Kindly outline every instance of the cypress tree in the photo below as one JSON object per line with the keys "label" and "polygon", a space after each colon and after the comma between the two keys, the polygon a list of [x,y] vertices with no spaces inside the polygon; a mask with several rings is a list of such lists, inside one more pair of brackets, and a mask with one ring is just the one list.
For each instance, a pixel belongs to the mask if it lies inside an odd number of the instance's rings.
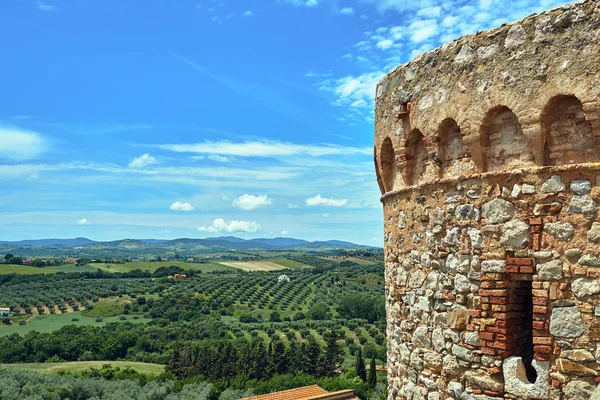
{"label": "cypress tree", "polygon": [[273,374],[285,374],[288,368],[288,364],[286,358],[285,346],[281,340],[276,340],[273,349],[272,357],[273,361]]}
{"label": "cypress tree", "polygon": [[371,361],[368,378],[368,385],[373,388],[375,387],[377,383],[377,379],[376,362],[374,355]]}
{"label": "cypress tree", "polygon": [[323,359],[323,373],[327,375],[333,375],[337,369],[339,364],[343,361],[343,351],[340,345],[337,343],[336,336],[333,332],[327,332],[324,337],[326,344],[325,353]]}
{"label": "cypress tree", "polygon": [[362,347],[359,347],[358,350],[357,354],[356,367],[356,373],[358,377],[359,377],[365,382],[367,381],[366,370],[366,368],[364,360],[362,354]]}

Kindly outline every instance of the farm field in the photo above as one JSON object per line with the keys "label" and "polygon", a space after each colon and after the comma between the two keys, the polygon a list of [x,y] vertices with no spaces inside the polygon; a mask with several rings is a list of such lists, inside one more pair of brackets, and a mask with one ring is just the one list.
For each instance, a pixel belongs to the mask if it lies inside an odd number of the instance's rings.
{"label": "farm field", "polygon": [[[0,325],[0,337],[7,336],[14,334],[24,335],[32,331],[43,332],[43,333],[56,331],[67,325],[85,326],[89,325],[98,326],[103,326],[109,323],[116,322],[130,322],[136,324],[149,322],[150,319],[139,316],[138,319],[134,319],[133,316],[126,316],[126,321],[120,320],[120,316],[104,317],[101,322],[96,322],[96,318],[84,316],[81,311],[60,314],[48,315],[39,315],[31,318],[27,325],[16,325],[6,326]],[[73,322],[73,317],[79,320]]]}
{"label": "farm field", "polygon": [[227,261],[221,261],[220,264],[221,264],[241,270],[248,272],[261,271],[275,271],[289,268],[276,262],[268,261],[243,261],[239,262]]}
{"label": "farm field", "polygon": [[332,256],[320,256],[320,258],[340,263],[344,261],[349,261],[355,263],[359,265],[374,265],[375,263],[373,261],[358,257],[352,257]]}
{"label": "farm field", "polygon": [[292,260],[285,258],[276,258],[278,259],[273,259],[267,260],[267,261],[278,264],[290,269],[296,269],[311,268],[311,266],[302,263],[294,260]]}
{"label": "farm field", "polygon": [[67,264],[54,266],[40,267],[42,268],[22,265],[0,264],[0,275],[7,274],[31,275],[40,274],[54,274],[58,272],[63,272],[67,273],[74,272],[94,272],[98,269],[88,265],[76,267],[74,264]]}
{"label": "farm field", "polygon": [[154,272],[161,267],[177,266],[187,270],[199,271],[203,273],[216,272],[214,271],[233,272],[237,270],[232,267],[219,263],[188,263],[180,261],[152,262],[141,262],[129,262],[120,264],[112,263],[90,263],[86,265],[90,267],[94,270],[100,269],[107,272],[122,273],[126,273],[138,269],[144,271]]}
{"label": "farm field", "polygon": [[0,368],[15,369],[29,371],[33,371],[44,374],[77,373],[91,368],[100,369],[104,365],[109,365],[113,367],[130,368],[144,375],[159,375],[164,372],[164,365],[148,363],[125,361],[83,361],[79,362],[44,363],[1,364]]}

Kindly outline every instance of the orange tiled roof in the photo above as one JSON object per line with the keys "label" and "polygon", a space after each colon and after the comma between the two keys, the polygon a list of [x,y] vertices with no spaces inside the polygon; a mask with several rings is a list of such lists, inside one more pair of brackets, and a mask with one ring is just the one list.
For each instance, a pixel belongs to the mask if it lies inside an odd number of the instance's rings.
{"label": "orange tiled roof", "polygon": [[242,399],[240,400],[317,400],[321,399],[324,400],[361,400],[355,396],[353,390],[346,390],[330,393],[323,389],[317,385],[312,385],[294,389],[286,390],[278,392],[250,397]]}

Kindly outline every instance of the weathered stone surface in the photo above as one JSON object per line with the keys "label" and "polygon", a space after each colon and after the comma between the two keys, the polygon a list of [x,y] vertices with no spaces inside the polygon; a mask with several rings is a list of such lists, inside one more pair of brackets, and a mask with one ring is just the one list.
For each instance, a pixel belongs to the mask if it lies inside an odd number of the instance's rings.
{"label": "weathered stone surface", "polygon": [[519,24],[515,24],[509,30],[504,43],[504,48],[510,49],[521,45],[527,41],[527,34],[524,28]]}
{"label": "weathered stone surface", "polygon": [[455,376],[461,374],[462,370],[462,369],[458,363],[456,356],[454,356],[449,354],[445,356],[444,356],[442,360],[442,368],[445,374],[452,376]]}
{"label": "weathered stone surface", "polygon": [[571,289],[575,295],[579,298],[581,298],[599,293],[600,293],[600,283],[596,280],[581,278],[574,280],[571,284]]}
{"label": "weathered stone surface", "polygon": [[600,266],[600,259],[597,257],[593,255],[589,254],[585,254],[578,260],[578,264],[586,266],[595,267],[596,267]]}
{"label": "weathered stone surface", "polygon": [[589,242],[594,243],[600,243],[600,223],[596,222],[595,221],[592,225],[591,229],[588,231],[587,236]]}
{"label": "weathered stone surface", "polygon": [[455,217],[460,220],[475,220],[479,219],[479,209],[474,206],[470,204],[465,204],[456,206]]}
{"label": "weathered stone surface", "polygon": [[415,269],[410,272],[409,282],[408,283],[410,288],[418,288],[422,287],[423,284],[426,278],[426,277],[425,273],[421,270],[417,269]]}
{"label": "weathered stone surface", "polygon": [[572,361],[580,363],[584,363],[588,362],[595,361],[595,357],[590,351],[582,349],[576,349],[574,350],[566,350],[561,353],[562,356],[567,358]]}
{"label": "weathered stone surface", "polygon": [[505,260],[486,260],[481,262],[481,271],[485,273],[504,273],[506,270],[506,264]]}
{"label": "weathered stone surface", "polygon": [[519,220],[514,219],[504,224],[502,231],[502,235],[499,241],[509,249],[516,250],[520,249],[530,241],[529,225]]}
{"label": "weathered stone surface", "polygon": [[537,272],[541,280],[558,280],[563,277],[562,266],[562,261],[558,260],[553,260],[548,262],[537,264]]}
{"label": "weathered stone surface", "polygon": [[535,194],[536,192],[535,186],[530,184],[523,184],[521,188],[523,194],[526,194],[530,195],[531,194]]}
{"label": "weathered stone surface", "polygon": [[480,343],[480,337],[478,332],[472,331],[468,331],[467,333],[466,331],[464,338],[464,342],[469,345],[479,347]]}
{"label": "weathered stone surface", "polygon": [[566,384],[563,391],[566,397],[566,400],[589,400],[594,390],[594,386],[587,382],[583,381],[576,380],[570,382]]}
{"label": "weathered stone surface", "polygon": [[591,376],[593,377],[598,376],[598,372],[596,370],[587,367],[581,364],[576,363],[566,359],[561,358],[556,361],[556,363],[559,372],[566,374],[581,376]]}
{"label": "weathered stone surface", "polygon": [[490,223],[494,224],[501,223],[508,221],[514,217],[515,213],[515,207],[509,202],[500,198],[497,198],[493,200],[484,204],[482,208],[483,216],[488,219]]}
{"label": "weathered stone surface", "polygon": [[550,320],[550,333],[555,336],[570,338],[578,337],[585,331],[583,324],[581,313],[577,306],[573,307],[562,307],[553,309]]}
{"label": "weathered stone surface", "polygon": [[416,328],[413,334],[412,341],[414,345],[419,347],[430,348],[431,346],[431,340],[429,335],[429,331],[427,327],[420,327]]}
{"label": "weathered stone surface", "polygon": [[454,286],[457,292],[460,293],[469,293],[470,291],[471,285],[470,281],[466,276],[459,274],[457,274],[454,281]]}
{"label": "weathered stone surface", "polygon": [[504,384],[500,381],[491,377],[480,370],[476,370],[474,371],[467,371],[464,375],[464,377],[471,386],[474,386],[484,390],[489,390],[498,392],[502,392],[504,389]]}
{"label": "weathered stone surface", "polygon": [[561,240],[566,241],[573,239],[574,231],[574,227],[570,223],[564,222],[557,222],[553,223],[549,223],[544,225],[544,232],[545,232]]}
{"label": "weathered stone surface", "polygon": [[570,183],[570,190],[574,192],[579,195],[581,195],[590,194],[591,190],[591,182],[588,180],[576,180]]}
{"label": "weathered stone surface", "polygon": [[510,357],[503,361],[503,371],[505,387],[506,392],[514,396],[518,396],[524,398],[545,400],[549,398],[550,386],[548,378],[550,367],[550,363],[546,361],[541,361],[535,360],[531,363],[538,375],[535,383],[531,383],[527,378],[525,369],[521,357]]}
{"label": "weathered stone surface", "polygon": [[597,205],[595,201],[588,195],[575,195],[572,199],[570,204],[568,208],[568,212],[570,215],[575,214],[582,214],[589,218],[594,217],[597,211]]}
{"label": "weathered stone surface", "polygon": [[541,187],[541,192],[548,193],[555,193],[562,192],[566,190],[566,186],[562,182],[560,175],[553,175],[544,182]]}
{"label": "weathered stone surface", "polygon": [[474,362],[476,358],[475,354],[470,350],[464,347],[457,345],[453,345],[452,348],[452,354],[456,356],[459,359],[470,362]]}

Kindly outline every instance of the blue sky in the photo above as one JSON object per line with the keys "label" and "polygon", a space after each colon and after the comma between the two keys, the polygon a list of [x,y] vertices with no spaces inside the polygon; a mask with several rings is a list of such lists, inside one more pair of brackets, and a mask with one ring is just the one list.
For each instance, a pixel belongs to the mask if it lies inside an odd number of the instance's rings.
{"label": "blue sky", "polygon": [[377,245],[382,243],[382,214],[372,160],[374,87],[387,71],[447,41],[565,3],[557,0],[515,0],[507,8],[503,0],[198,0],[194,1],[138,0],[0,0],[0,185],[0,240],[84,236],[93,239],[204,237],[226,235],[245,237],[288,236],[313,240],[338,239]]}

